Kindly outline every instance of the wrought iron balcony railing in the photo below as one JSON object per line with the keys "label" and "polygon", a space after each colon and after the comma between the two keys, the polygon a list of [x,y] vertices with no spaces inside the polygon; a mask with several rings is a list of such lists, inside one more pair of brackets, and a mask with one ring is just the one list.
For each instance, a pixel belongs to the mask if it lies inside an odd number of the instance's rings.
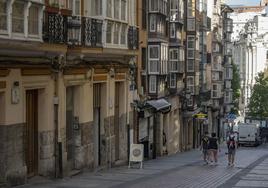
{"label": "wrought iron balcony railing", "polygon": [[45,42],[52,43],[63,43],[63,44],[67,42],[67,37],[68,39],[67,32],[67,16],[61,15],[59,14],[46,12],[44,16],[43,33],[43,39]]}
{"label": "wrought iron balcony railing", "polygon": [[97,47],[101,47],[102,45],[102,36],[103,32],[102,30],[103,22],[100,20],[95,19],[86,17],[83,17],[82,20],[82,45],[86,46]]}
{"label": "wrought iron balcony railing", "polygon": [[102,43],[103,29],[102,31],[103,21],[95,19],[86,17],[74,16],[66,16],[56,13],[46,12],[44,19],[43,38],[45,42],[52,43],[65,44],[78,46],[79,45],[91,47],[102,47]]}
{"label": "wrought iron balcony railing", "polygon": [[128,30],[128,48],[132,50],[135,50],[139,48],[139,32],[138,28],[134,27],[135,26],[130,26]]}

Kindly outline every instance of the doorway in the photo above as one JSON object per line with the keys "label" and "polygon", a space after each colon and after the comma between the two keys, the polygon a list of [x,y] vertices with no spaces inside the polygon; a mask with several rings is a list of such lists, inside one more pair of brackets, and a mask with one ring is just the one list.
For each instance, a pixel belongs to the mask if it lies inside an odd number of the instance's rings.
{"label": "doorway", "polygon": [[120,105],[119,101],[120,95],[120,82],[116,82],[115,85],[115,92],[114,109],[114,119],[115,141],[115,161],[119,160],[119,150],[120,140],[119,142],[120,134]]}
{"label": "doorway", "polygon": [[72,171],[74,168],[74,132],[73,128],[74,118],[74,91],[75,87],[73,86],[66,88],[66,138],[67,156],[67,160],[68,166]]}
{"label": "doorway", "polygon": [[27,90],[26,93],[26,120],[25,149],[25,156],[27,168],[27,172],[29,178],[38,174],[38,90]]}
{"label": "doorway", "polygon": [[100,139],[100,123],[101,105],[101,84],[99,83],[93,85],[93,110],[94,134],[94,166],[97,167],[101,165],[101,158]]}

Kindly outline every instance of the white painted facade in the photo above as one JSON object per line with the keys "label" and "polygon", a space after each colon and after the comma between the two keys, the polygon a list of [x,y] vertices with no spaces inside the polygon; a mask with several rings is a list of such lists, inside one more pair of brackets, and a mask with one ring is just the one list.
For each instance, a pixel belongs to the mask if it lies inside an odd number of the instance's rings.
{"label": "white painted facade", "polygon": [[247,111],[247,107],[249,103],[250,95],[251,97],[253,87],[255,83],[255,77],[259,75],[257,74],[267,68],[267,63],[268,45],[267,47],[268,39],[268,17],[264,15],[257,15],[249,21],[246,22],[244,28],[240,31],[241,33],[240,37],[234,44],[234,52],[233,50],[234,63],[238,65],[240,71],[241,87],[242,89],[240,105],[242,111],[245,107],[245,112]]}

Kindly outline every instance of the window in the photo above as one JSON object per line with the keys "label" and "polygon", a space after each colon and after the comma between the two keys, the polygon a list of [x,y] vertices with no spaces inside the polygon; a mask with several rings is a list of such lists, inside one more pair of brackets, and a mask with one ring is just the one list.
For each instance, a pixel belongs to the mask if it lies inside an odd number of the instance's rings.
{"label": "window", "polygon": [[158,67],[159,59],[160,59],[159,56],[160,56],[159,53],[159,46],[149,46],[149,67],[148,65],[149,69],[149,73],[157,73],[158,75],[159,71]]}
{"label": "window", "polygon": [[120,44],[125,45],[126,43],[126,30],[127,26],[124,24],[122,24],[121,29],[121,33]]}
{"label": "window", "polygon": [[[107,5],[106,10],[107,8],[106,13],[107,17],[112,17],[112,0],[107,0]],[[98,1],[99,0],[97,0],[97,1]]]}
{"label": "window", "polygon": [[107,24],[106,39],[106,43],[112,43],[112,29],[113,23],[112,22],[108,22]]}
{"label": "window", "polygon": [[29,34],[34,35],[38,35],[39,33],[39,26],[38,22],[39,14],[39,8],[36,6],[34,6],[32,5],[29,10],[28,25],[28,30]]}
{"label": "window", "polygon": [[121,3],[121,20],[126,20],[126,8],[127,4],[126,0],[122,0]]}
{"label": "window", "polygon": [[146,59],[147,55],[146,52],[146,48],[142,48],[142,70],[146,70]]}
{"label": "window", "polygon": [[219,72],[212,72],[212,80],[214,81],[218,81],[219,79]]}
{"label": "window", "polygon": [[0,0],[0,31],[3,30],[7,30],[7,2],[4,0]]}
{"label": "window", "polygon": [[178,19],[178,0],[171,0],[170,3],[170,21],[177,21]]}
{"label": "window", "polygon": [[115,44],[119,44],[119,32],[120,24],[119,23],[115,23],[114,26],[114,33],[113,37],[114,37],[113,43]]}
{"label": "window", "polygon": [[225,103],[231,103],[232,101],[232,92],[228,91],[226,91],[225,94]]}
{"label": "window", "polygon": [[195,37],[193,36],[187,36],[187,58],[190,59],[194,59],[195,57]]}
{"label": "window", "polygon": [[150,76],[149,79],[149,92],[152,93],[156,93],[157,89],[157,83],[156,76]]}
{"label": "window", "polygon": [[120,0],[114,0],[114,17],[115,19],[119,19],[119,14],[120,4]]}
{"label": "window", "polygon": [[[59,0],[49,0],[49,5],[53,7],[59,7],[60,5],[60,4]],[[64,5],[63,4],[63,6],[64,6]]]}
{"label": "window", "polygon": [[195,60],[193,59],[188,59],[187,62],[187,72],[194,72],[195,68],[194,70]]}
{"label": "window", "polygon": [[188,76],[187,79],[187,89],[192,93],[190,94],[194,94],[194,76]]}
{"label": "window", "polygon": [[16,33],[24,33],[24,3],[20,1],[15,1],[13,5],[12,16],[12,31]]}
{"label": "window", "polygon": [[[102,1],[98,0],[92,0],[91,7],[91,15],[93,16],[102,15]],[[111,11],[111,6],[109,10],[107,8],[107,12],[110,11]],[[109,1],[110,0],[107,0],[107,4]]]}
{"label": "window", "polygon": [[187,19],[187,30],[190,31],[195,31],[195,19]]}
{"label": "window", "polygon": [[184,19],[184,0],[179,0],[179,19]]}
{"label": "window", "polygon": [[178,71],[178,64],[179,54],[178,49],[170,49],[169,54],[170,58],[169,56],[169,66],[170,64],[169,69],[171,71]]}
{"label": "window", "polygon": [[217,84],[212,84],[212,98],[219,98],[220,96],[220,91],[221,85]]}
{"label": "window", "polygon": [[188,5],[187,8],[188,6],[187,11],[187,17],[195,17],[195,0],[189,0],[187,1]]}
{"label": "window", "polygon": [[158,0],[150,0],[150,11],[158,11]]}
{"label": "window", "polygon": [[167,74],[168,72],[168,66],[167,68],[168,64],[168,46],[166,44],[162,44],[161,47],[161,57],[160,68],[160,72],[163,74]]}
{"label": "window", "polygon": [[[80,0],[75,0],[75,15],[81,15],[80,8]],[[97,8],[97,7],[96,6],[96,8]],[[97,10],[96,9],[96,11],[97,11]]]}
{"label": "window", "polygon": [[232,79],[232,76],[233,72],[231,67],[227,67],[225,73],[226,71],[226,76],[225,74],[226,79]]}
{"label": "window", "polygon": [[176,74],[172,73],[170,75],[170,88],[176,88]]}
{"label": "window", "polygon": [[185,49],[181,48],[179,50],[179,61],[184,61],[185,60],[184,55],[184,50]]}
{"label": "window", "polygon": [[225,83],[225,87],[229,89],[230,87],[231,89],[231,81],[230,80],[226,80]]}
{"label": "window", "polygon": [[170,28],[170,36],[171,38],[175,38],[176,32],[176,27],[175,23],[171,23]]}
{"label": "window", "polygon": [[151,32],[155,32],[156,30],[156,15],[150,15],[150,30]]}
{"label": "window", "polygon": [[145,1],[143,0],[142,3],[142,28],[145,29],[147,28],[147,1]]}

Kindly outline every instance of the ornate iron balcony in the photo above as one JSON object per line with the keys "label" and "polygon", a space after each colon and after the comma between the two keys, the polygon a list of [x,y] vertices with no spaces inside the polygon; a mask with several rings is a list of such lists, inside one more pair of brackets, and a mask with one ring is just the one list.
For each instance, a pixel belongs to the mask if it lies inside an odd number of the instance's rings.
{"label": "ornate iron balcony", "polygon": [[102,34],[103,34],[102,30],[103,22],[100,20],[95,19],[86,17],[83,17],[82,20],[82,45],[86,46],[95,47],[101,47],[102,45]]}
{"label": "ornate iron balcony", "polygon": [[66,43],[67,41],[67,32],[67,16],[60,15],[60,14],[45,12],[44,18],[43,31],[43,39],[45,42],[52,43]]}
{"label": "ornate iron balcony", "polygon": [[134,27],[135,26],[130,26],[128,30],[128,48],[132,50],[135,50],[139,48],[139,32],[138,28]]}

